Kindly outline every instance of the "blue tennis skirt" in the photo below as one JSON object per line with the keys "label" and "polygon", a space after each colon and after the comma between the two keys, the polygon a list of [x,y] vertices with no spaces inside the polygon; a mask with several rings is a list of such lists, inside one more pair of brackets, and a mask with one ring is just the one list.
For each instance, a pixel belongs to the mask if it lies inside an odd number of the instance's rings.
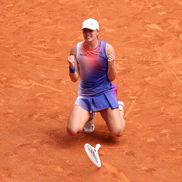
{"label": "blue tennis skirt", "polygon": [[117,98],[114,90],[111,90],[107,92],[100,95],[94,96],[78,96],[75,102],[76,105],[78,105],[89,112],[89,113],[96,112],[106,109],[111,108],[111,109],[115,109],[119,107],[118,104]]}

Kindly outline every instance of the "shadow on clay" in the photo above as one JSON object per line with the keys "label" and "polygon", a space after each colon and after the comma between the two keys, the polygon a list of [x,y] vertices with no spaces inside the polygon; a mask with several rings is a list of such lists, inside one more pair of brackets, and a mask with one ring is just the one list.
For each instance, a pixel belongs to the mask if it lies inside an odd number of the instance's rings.
{"label": "shadow on clay", "polygon": [[46,132],[46,133],[50,140],[51,138],[52,143],[60,147],[68,148],[77,146],[81,144],[89,143],[93,144],[93,143],[97,144],[98,143],[108,145],[113,145],[117,144],[121,142],[119,138],[112,137],[109,133],[98,131],[92,132],[94,133],[88,134],[82,133],[82,132],[77,135],[73,137],[68,135],[66,132],[67,131],[55,130],[50,130]]}

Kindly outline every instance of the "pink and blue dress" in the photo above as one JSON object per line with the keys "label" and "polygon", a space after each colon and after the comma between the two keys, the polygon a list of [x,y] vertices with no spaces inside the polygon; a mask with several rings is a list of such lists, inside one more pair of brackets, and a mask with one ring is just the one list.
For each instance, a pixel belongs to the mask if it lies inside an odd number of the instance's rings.
{"label": "pink and blue dress", "polygon": [[108,59],[106,53],[106,42],[100,40],[98,46],[94,49],[88,49],[84,46],[83,42],[79,42],[76,46],[76,58],[78,66],[78,70],[80,75],[80,79],[78,92],[78,96],[75,102],[76,105],[78,105],[84,109],[91,113],[100,111],[109,108],[113,109],[118,108],[118,103],[116,93],[116,88],[113,83],[109,80],[107,75],[108,69]]}

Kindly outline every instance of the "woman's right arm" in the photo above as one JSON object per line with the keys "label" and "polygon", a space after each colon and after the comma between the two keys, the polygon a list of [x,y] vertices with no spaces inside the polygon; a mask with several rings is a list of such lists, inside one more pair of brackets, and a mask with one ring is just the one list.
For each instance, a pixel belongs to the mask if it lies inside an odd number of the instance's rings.
{"label": "woman's right arm", "polygon": [[78,80],[79,76],[79,72],[78,68],[79,70],[78,65],[76,59],[76,47],[75,47],[71,49],[70,54],[68,57],[69,70],[69,74],[71,81],[76,82]]}

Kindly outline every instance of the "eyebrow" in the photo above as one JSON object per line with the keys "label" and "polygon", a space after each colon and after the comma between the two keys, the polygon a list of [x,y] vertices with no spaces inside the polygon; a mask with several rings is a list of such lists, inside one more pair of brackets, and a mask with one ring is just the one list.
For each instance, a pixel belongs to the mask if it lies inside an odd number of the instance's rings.
{"label": "eyebrow", "polygon": [[86,29],[82,29],[82,31],[95,31],[90,29],[84,28]]}

